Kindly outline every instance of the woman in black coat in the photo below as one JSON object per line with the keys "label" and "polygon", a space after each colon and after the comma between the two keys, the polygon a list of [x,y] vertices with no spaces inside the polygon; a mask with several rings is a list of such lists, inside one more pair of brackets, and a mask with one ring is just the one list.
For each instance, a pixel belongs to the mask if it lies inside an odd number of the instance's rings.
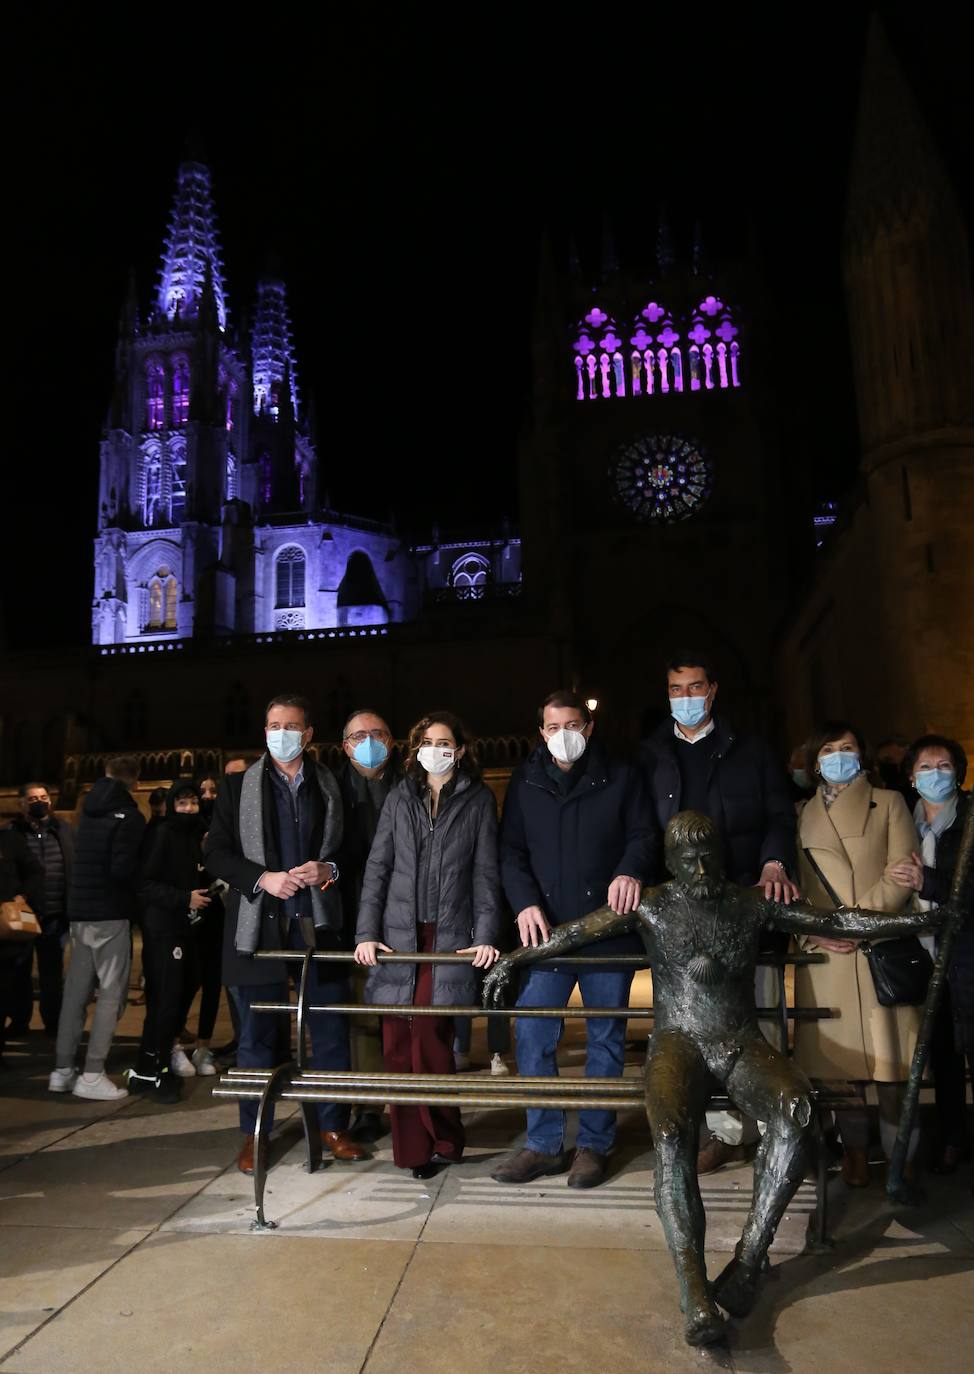
{"label": "woman in black coat", "polygon": [[[900,885],[910,887],[917,893],[918,905],[925,910],[948,902],[970,795],[961,790],[967,770],[967,756],[958,741],[931,733],[913,742],[904,761],[904,769],[919,797],[914,813],[923,852],[892,868],[889,875]],[[954,941],[947,979],[934,1028],[931,1050],[939,1140],[932,1168],[935,1173],[952,1173],[969,1150],[965,1137],[966,1093],[964,1058],[974,1076],[974,868],[959,899],[965,917]]]}
{"label": "woman in black coat", "polygon": [[[478,970],[488,969],[498,957],[501,900],[497,850],[496,803],[474,767],[464,726],[452,712],[430,712],[410,730],[405,777],[387,796],[365,870],[356,933],[355,961],[371,969],[364,996],[368,1003],[408,1005],[472,1005],[478,993]],[[459,1110],[425,1107],[391,1107],[394,1161],[420,1178],[430,1177],[440,1165],[461,1159],[465,1141]],[[452,1017],[385,1017],[383,1022],[383,1049],[386,1068],[391,1072],[455,1073]],[[472,965],[377,963],[377,951],[457,952],[474,955]]]}

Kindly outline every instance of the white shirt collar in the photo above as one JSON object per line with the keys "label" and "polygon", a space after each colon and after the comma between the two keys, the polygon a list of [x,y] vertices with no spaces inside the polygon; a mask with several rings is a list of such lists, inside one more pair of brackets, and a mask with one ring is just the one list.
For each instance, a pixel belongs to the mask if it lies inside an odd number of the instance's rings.
{"label": "white shirt collar", "polygon": [[710,735],[713,731],[715,727],[715,722],[712,715],[706,726],[701,729],[692,737],[687,737],[682,731],[678,722],[674,721],[674,734],[677,739],[687,744],[695,744],[701,741]]}

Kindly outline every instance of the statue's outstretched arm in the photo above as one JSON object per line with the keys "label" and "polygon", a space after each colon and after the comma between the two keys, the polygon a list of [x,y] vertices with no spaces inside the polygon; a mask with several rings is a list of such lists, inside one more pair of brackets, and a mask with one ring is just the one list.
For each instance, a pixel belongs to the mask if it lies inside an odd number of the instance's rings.
{"label": "statue's outstretched arm", "polygon": [[640,908],[624,915],[619,915],[606,905],[587,915],[554,928],[547,941],[536,946],[525,946],[502,957],[484,979],[483,1000],[485,1006],[503,1006],[503,992],[515,968],[551,958],[557,954],[566,954],[577,947],[599,939],[618,935],[632,930],[638,921]]}
{"label": "statue's outstretched arm", "polygon": [[938,911],[889,913],[863,908],[840,907],[833,911],[814,907],[805,902],[795,902],[789,905],[765,901],[764,905],[772,925],[781,930],[804,935],[821,935],[836,939],[883,939],[913,933],[925,929],[938,927],[942,922],[942,915]]}

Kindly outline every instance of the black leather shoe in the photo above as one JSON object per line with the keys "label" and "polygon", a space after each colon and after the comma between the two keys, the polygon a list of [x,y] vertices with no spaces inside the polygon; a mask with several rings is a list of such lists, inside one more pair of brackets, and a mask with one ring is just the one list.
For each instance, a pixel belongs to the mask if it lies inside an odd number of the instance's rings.
{"label": "black leather shoe", "polygon": [[427,1180],[437,1175],[440,1171],[441,1165],[431,1161],[430,1163],[415,1167],[411,1171],[413,1178],[419,1180]]}

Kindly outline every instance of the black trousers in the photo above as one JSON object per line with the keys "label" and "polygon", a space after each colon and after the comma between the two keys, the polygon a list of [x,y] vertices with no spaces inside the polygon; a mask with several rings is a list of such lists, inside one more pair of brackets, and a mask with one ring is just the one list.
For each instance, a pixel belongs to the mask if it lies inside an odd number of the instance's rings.
{"label": "black trousers", "polygon": [[186,915],[158,917],[154,913],[144,917],[142,958],[145,981],[146,1012],[136,1071],[139,1076],[156,1077],[168,1067],[174,1041],[183,1023],[184,993],[184,966],[191,944],[190,923]]}
{"label": "black trousers", "polygon": [[187,954],[184,964],[184,974],[181,1027],[186,1024],[192,1003],[199,989],[201,993],[197,1036],[200,1041],[208,1041],[212,1038],[218,1011],[222,985],[221,972],[224,921],[222,903],[214,902],[197,923],[190,923]]}

